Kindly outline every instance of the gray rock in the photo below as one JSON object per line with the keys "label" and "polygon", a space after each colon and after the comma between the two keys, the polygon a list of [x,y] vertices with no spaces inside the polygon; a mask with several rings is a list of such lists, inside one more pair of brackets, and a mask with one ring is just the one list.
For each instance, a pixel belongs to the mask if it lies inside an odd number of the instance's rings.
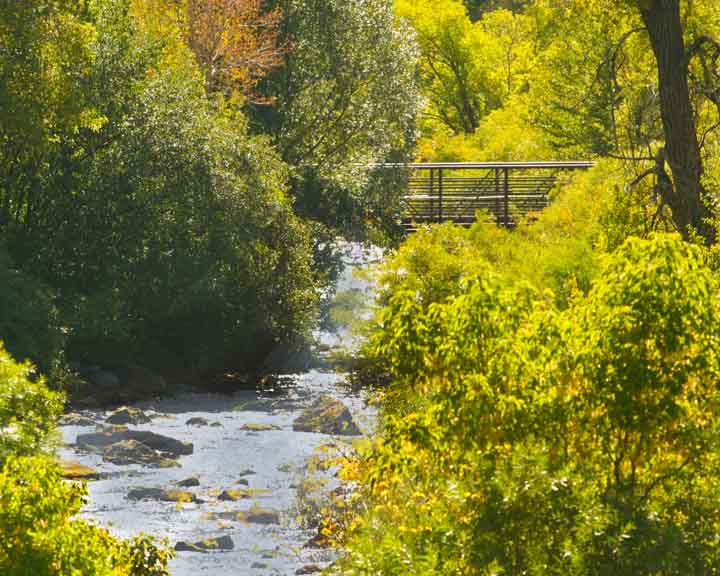
{"label": "gray rock", "polygon": [[278,512],[259,508],[253,508],[244,514],[244,518],[246,522],[258,524],[280,524],[280,517]]}
{"label": "gray rock", "polygon": [[62,415],[57,423],[61,426],[95,426],[95,421],[90,418],[77,413],[70,413]]}
{"label": "gray rock", "polygon": [[243,490],[223,490],[218,497],[218,501],[237,501],[242,499],[246,499],[252,497],[249,493]]}
{"label": "gray rock", "polygon": [[229,536],[221,536],[223,537],[212,538],[194,543],[190,543],[182,541],[176,543],[175,548],[176,551],[204,552],[217,551],[228,551],[234,549],[234,544],[232,540]]}
{"label": "gray rock", "polygon": [[118,465],[126,465],[137,464],[159,468],[166,468],[180,465],[176,461],[167,457],[162,453],[134,439],[129,439],[114,443],[106,447],[103,452],[103,460]]}
{"label": "gray rock", "polygon": [[330,395],[322,395],[293,422],[293,430],[297,431],[323,433],[337,435],[360,435],[360,431],[354,422],[348,408],[340,401]]}
{"label": "gray rock", "polygon": [[134,364],[128,364],[115,367],[110,370],[97,366],[79,367],[78,372],[87,384],[82,386],[75,396],[74,401],[86,405],[115,406],[122,403],[131,403],[138,400],[160,395],[168,390],[166,382],[162,377],[148,369]]}
{"label": "gray rock", "polygon": [[191,426],[208,426],[209,424],[208,420],[202,417],[192,417],[185,422],[186,425]]}
{"label": "gray rock", "polygon": [[123,406],[114,411],[107,417],[106,422],[112,424],[132,424],[134,425],[150,423],[151,419],[140,409],[132,407]]}
{"label": "gray rock", "polygon": [[88,450],[101,450],[113,444],[127,440],[135,440],[153,449],[171,456],[176,457],[182,455],[188,455],[193,453],[193,447],[192,443],[187,443],[149,431],[129,430],[108,430],[85,434],[78,435],[76,442],[79,447]]}
{"label": "gray rock", "polygon": [[296,570],[295,575],[304,575],[317,573],[322,572],[322,568],[320,566],[314,564],[306,565]]}
{"label": "gray rock", "polygon": [[305,543],[304,547],[312,549],[318,549],[329,548],[330,544],[326,536],[319,532]]}
{"label": "gray rock", "polygon": [[280,429],[279,427],[271,424],[263,423],[247,423],[241,426],[240,430],[252,432],[275,431]]}
{"label": "gray rock", "polygon": [[200,486],[200,482],[198,478],[196,477],[190,477],[177,482],[177,486],[184,487],[196,487]]}
{"label": "gray rock", "polygon": [[133,500],[155,500],[167,502],[191,502],[195,503],[200,502],[195,494],[187,491],[158,488],[135,488],[128,492],[128,499]]}
{"label": "gray rock", "polygon": [[239,522],[245,522],[245,516],[243,512],[233,511],[225,511],[223,512],[210,512],[206,514],[207,519],[212,520],[219,520]]}
{"label": "gray rock", "polygon": [[84,465],[76,461],[64,461],[60,460],[60,465],[62,469],[62,477],[68,480],[82,480],[87,481],[94,480],[98,480],[102,478],[102,474],[93,468]]}

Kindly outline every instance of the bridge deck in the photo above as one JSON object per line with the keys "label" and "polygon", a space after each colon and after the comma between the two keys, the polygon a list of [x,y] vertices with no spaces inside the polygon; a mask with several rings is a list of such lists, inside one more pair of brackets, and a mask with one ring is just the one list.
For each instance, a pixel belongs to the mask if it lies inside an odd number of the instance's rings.
{"label": "bridge deck", "polygon": [[555,186],[559,174],[566,171],[590,169],[595,163],[584,161],[560,162],[439,163],[421,163],[405,165],[385,164],[385,168],[408,169],[407,190],[403,197],[403,226],[410,231],[423,224],[445,222],[449,221],[468,226],[474,222],[476,210],[484,210],[492,214],[499,225],[511,228],[515,226],[519,218],[548,206],[550,190]]}

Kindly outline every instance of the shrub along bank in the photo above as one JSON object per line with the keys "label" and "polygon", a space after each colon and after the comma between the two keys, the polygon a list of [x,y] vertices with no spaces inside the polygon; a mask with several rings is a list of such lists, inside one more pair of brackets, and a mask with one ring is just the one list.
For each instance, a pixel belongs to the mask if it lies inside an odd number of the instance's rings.
{"label": "shrub along bank", "polygon": [[163,576],[168,574],[167,563],[170,555],[147,537],[141,535],[130,541],[119,540],[107,531],[75,516],[80,512],[86,491],[84,483],[63,481],[58,464],[46,449],[52,437],[55,419],[62,412],[63,396],[48,389],[43,379],[35,377],[32,365],[16,363],[0,343],[0,573],[9,576],[45,575],[144,576]]}
{"label": "shrub along bank", "polygon": [[720,287],[710,251],[682,242],[679,236],[660,234],[618,242],[621,230],[632,231],[633,217],[611,193],[600,199],[604,223],[563,207],[585,184],[579,185],[536,223],[511,234],[480,224],[468,231],[442,226],[413,236],[381,272],[382,308],[365,353],[393,382],[378,394],[384,403],[380,430],[372,445],[345,466],[344,476],[361,483],[352,512],[336,529],[348,552],[335,571],[343,575],[412,574],[669,574],[712,573],[720,569],[720,510],[719,397],[720,359]]}

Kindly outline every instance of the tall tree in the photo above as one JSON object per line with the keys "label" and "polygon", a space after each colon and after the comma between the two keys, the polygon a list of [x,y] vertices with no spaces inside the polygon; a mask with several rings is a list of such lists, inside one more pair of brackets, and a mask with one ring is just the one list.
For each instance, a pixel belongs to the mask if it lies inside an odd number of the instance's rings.
{"label": "tall tree", "polygon": [[675,224],[686,238],[692,227],[709,242],[714,242],[715,234],[708,222],[710,212],[704,202],[706,194],[702,183],[703,167],[692,99],[688,79],[691,54],[687,49],[684,38],[680,7],[680,0],[649,0],[640,3],[640,12],[648,34],[657,63],[661,114],[665,137],[665,157],[672,171],[674,186],[661,188],[665,191],[663,200],[671,207]]}
{"label": "tall tree", "polygon": [[541,72],[534,74],[533,94],[537,103],[537,123],[550,132],[555,143],[579,153],[592,153],[634,160],[638,183],[645,176],[655,175],[654,196],[658,203],[658,215],[669,206],[674,226],[688,239],[696,232],[709,243],[716,241],[713,227],[708,221],[713,214],[704,184],[704,163],[708,161],[707,145],[716,138],[712,133],[720,124],[720,78],[717,67],[720,46],[710,37],[719,30],[710,18],[694,15],[697,10],[709,11],[706,1],[684,2],[680,0],[619,0],[569,1],[536,2],[541,9],[548,9],[553,29],[551,44],[541,55]]}
{"label": "tall tree", "polygon": [[293,168],[293,190],[296,208],[300,213],[346,233],[366,230],[370,219],[379,213],[391,213],[398,203],[399,187],[382,188],[370,183],[373,165],[386,161],[402,162],[409,159],[415,136],[415,118],[420,99],[415,73],[416,47],[412,32],[395,17],[390,0],[277,0],[283,12],[283,31],[290,48],[285,56],[285,64],[264,82],[265,97],[277,99],[277,107],[259,109],[256,117],[274,137],[283,157]]}

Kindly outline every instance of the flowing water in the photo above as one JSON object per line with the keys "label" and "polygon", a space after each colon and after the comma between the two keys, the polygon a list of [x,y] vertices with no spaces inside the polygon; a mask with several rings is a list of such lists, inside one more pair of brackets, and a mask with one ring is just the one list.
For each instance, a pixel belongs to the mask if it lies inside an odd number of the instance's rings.
{"label": "flowing water", "polygon": [[[324,565],[333,560],[333,552],[304,546],[318,531],[301,528],[297,511],[297,487],[308,474],[324,474],[307,468],[320,447],[337,440],[328,435],[292,431],[293,420],[320,395],[329,394],[343,401],[349,408],[356,423],[365,433],[371,429],[374,421],[373,411],[345,383],[345,375],[328,369],[289,375],[290,384],[277,393],[243,391],[233,395],[190,394],[168,399],[141,403],[136,406],[153,416],[152,423],[128,428],[151,431],[194,444],[194,454],[179,458],[180,468],[157,469],[137,465],[119,466],[104,462],[101,456],[76,450],[73,445],[78,434],[93,431],[93,427],[63,426],[62,431],[66,446],[60,450],[60,456],[96,468],[103,478],[89,483],[89,496],[84,515],[120,536],[129,537],[141,531],[168,540],[171,546],[180,541],[194,542],[226,535],[232,537],[234,550],[207,553],[178,552],[170,564],[173,576],[210,575],[292,575],[300,567],[310,564]],[[346,248],[346,268],[338,283],[338,293],[351,292],[367,302],[372,302],[372,285],[353,274],[354,270],[380,257],[379,251],[365,251],[356,246]],[[186,489],[195,493],[202,503],[182,503],[128,500],[127,495],[132,488],[173,488],[175,481],[197,475],[201,486]],[[263,525],[234,521],[212,519],[209,513],[246,511],[257,506],[279,512],[279,523]],[[325,350],[355,344],[347,329],[331,331],[318,329],[315,335]],[[234,502],[218,501],[219,491],[238,488],[252,488],[252,497]],[[198,427],[185,424],[192,417],[204,417],[211,425]],[[273,430],[257,431],[243,429],[247,425],[271,425]],[[101,424],[107,414],[96,412],[88,414]],[[330,488],[337,483],[331,472],[325,473]],[[245,480],[249,486],[237,485]]]}

